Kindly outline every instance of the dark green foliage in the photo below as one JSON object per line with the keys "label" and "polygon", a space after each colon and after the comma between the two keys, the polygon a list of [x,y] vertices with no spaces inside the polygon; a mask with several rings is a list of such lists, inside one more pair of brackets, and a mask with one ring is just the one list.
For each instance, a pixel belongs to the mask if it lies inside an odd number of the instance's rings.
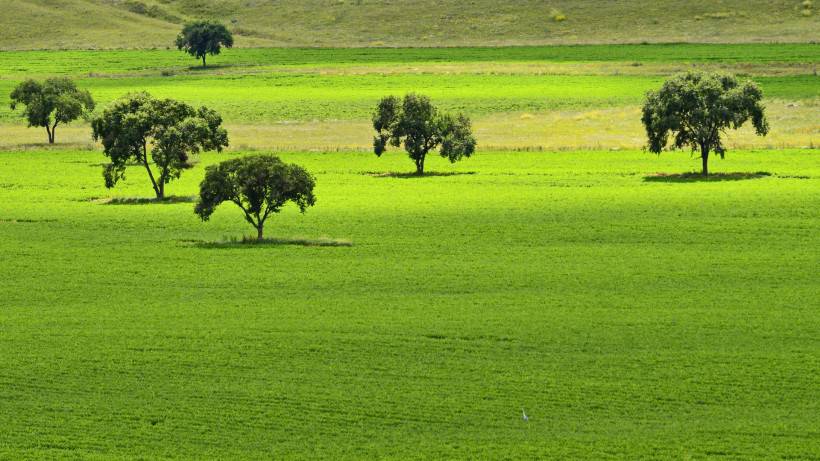
{"label": "dark green foliage", "polygon": [[723,158],[726,151],[720,137],[729,129],[737,129],[750,119],[757,134],[763,136],[769,131],[762,103],[762,92],[756,84],[750,81],[740,84],[735,76],[719,73],[689,72],[677,76],[665,82],[660,90],[648,92],[643,109],[642,121],[646,129],[649,151],[659,154],[669,143],[669,136],[673,137],[671,148],[679,149],[689,146],[693,152],[700,151],[704,176],[708,175],[708,159],[710,152],[714,151]]}
{"label": "dark green foliage", "polygon": [[454,163],[464,157],[470,157],[475,151],[476,141],[472,134],[470,120],[464,115],[439,114],[428,97],[410,93],[402,100],[393,96],[383,98],[379,103],[372,119],[377,135],[374,139],[374,153],[380,157],[387,149],[388,144],[397,147],[403,145],[416,166],[416,173],[420,175],[424,173],[424,162],[428,152],[438,147],[440,155]]}
{"label": "dark green foliage", "polygon": [[247,221],[257,229],[257,240],[263,240],[263,230],[266,219],[273,213],[278,213],[287,202],[292,201],[304,213],[306,208],[315,204],[314,188],[315,180],[306,170],[297,165],[283,163],[278,157],[267,155],[255,155],[228,160],[207,168],[205,178],[200,185],[200,197],[194,211],[204,221],[208,220],[218,205],[225,201],[231,201],[241,208]]}
{"label": "dark green foliage", "polygon": [[[129,94],[117,101],[92,120],[93,139],[103,142],[104,154],[112,160],[104,169],[105,186],[111,188],[123,177],[129,161],[145,166],[157,198],[165,198],[165,184],[180,177],[183,170],[190,167],[189,157],[201,151],[220,150],[228,145],[227,131],[221,127],[222,119],[215,111],[202,107],[196,109],[184,103],[170,99],[156,99],[146,93]],[[149,163],[149,157],[158,171],[156,176]]]}
{"label": "dark green foliage", "polygon": [[95,103],[88,90],[80,90],[73,81],[67,78],[50,78],[41,83],[31,78],[22,82],[10,93],[10,107],[14,111],[19,103],[25,106],[23,113],[27,120],[30,127],[44,127],[47,131],[49,143],[53,144],[55,140],[55,132],[57,125],[61,123],[66,124],[94,110]]}
{"label": "dark green foliage", "polygon": [[182,50],[191,55],[202,60],[203,67],[206,67],[206,54],[216,55],[220,53],[222,45],[230,49],[233,45],[233,37],[230,31],[223,25],[219,23],[208,21],[199,21],[191,23],[185,25],[176,40],[176,45],[179,50]]}

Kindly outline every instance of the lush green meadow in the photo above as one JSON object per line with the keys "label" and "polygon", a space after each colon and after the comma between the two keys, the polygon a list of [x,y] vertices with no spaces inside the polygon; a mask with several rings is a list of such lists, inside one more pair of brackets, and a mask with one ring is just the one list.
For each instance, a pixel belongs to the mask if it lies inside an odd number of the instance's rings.
{"label": "lush green meadow", "polygon": [[[734,181],[680,182],[656,179],[656,172],[681,172],[698,166],[684,153],[655,156],[641,152],[484,153],[454,166],[435,158],[428,170],[458,174],[420,178],[390,177],[379,173],[407,171],[411,165],[400,153],[378,159],[368,153],[282,153],[317,175],[319,204],[302,217],[292,208],[274,218],[268,233],[280,238],[350,239],[353,247],[207,245],[252,231],[228,205],[208,223],[198,222],[190,204],[110,205],[104,198],[151,196],[144,172],[134,169],[121,189],[105,190],[100,173],[101,154],[91,151],[37,150],[0,152],[0,300],[0,364],[0,457],[183,458],[219,457],[438,458],[817,458],[820,454],[817,425],[820,360],[818,301],[820,161],[812,150],[730,152],[726,160],[713,162],[715,172],[768,172],[770,176]],[[194,195],[205,166],[230,154],[209,154],[169,189],[179,197]]]}
{"label": "lush green meadow", "polygon": [[[136,459],[268,458],[652,459],[820,459],[820,310],[820,195],[818,45],[676,45],[410,49],[234,49],[219,56],[203,71],[181,53],[164,50],[122,51],[0,52],[0,433],[0,459],[47,458]],[[224,116],[232,146],[223,154],[207,153],[167,189],[175,198],[167,203],[144,203],[153,195],[144,170],[132,165],[116,189],[104,188],[101,153],[85,121],[58,127],[56,146],[45,145],[45,131],[27,127],[8,106],[9,91],[25,77],[71,76],[103,106],[126,92],[141,90],[215,108]],[[699,170],[700,161],[685,151],[654,156],[639,149],[646,143],[639,112],[644,94],[675,72],[690,69],[726,69],[757,81],[763,89],[772,131],[761,139],[746,128],[727,136],[727,159],[711,159],[709,181],[678,175]],[[303,216],[290,207],[270,220],[265,232],[281,244],[254,246],[233,241],[254,231],[228,203],[205,224],[195,216],[192,201],[206,166],[226,158],[260,152],[277,154],[316,175],[318,203]],[[438,157],[428,159],[426,177],[408,177],[414,166],[400,150],[373,156],[370,114],[379,97],[411,91],[423,92],[444,108],[471,115],[479,148],[474,157],[453,165]]]}

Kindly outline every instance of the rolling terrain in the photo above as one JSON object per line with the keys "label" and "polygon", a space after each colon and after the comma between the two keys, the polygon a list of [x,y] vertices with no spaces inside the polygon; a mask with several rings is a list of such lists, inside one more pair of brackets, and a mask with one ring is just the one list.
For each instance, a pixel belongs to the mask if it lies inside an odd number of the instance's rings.
{"label": "rolling terrain", "polygon": [[735,0],[678,2],[673,0],[602,1],[596,0],[525,0],[513,2],[500,2],[489,0],[460,1],[322,0],[224,0],[218,1],[186,0],[5,0],[0,18],[0,49],[59,49],[170,48],[183,22],[193,19],[216,19],[230,25],[237,35],[237,46],[368,47],[390,46],[433,47],[447,46],[618,43],[662,43],[815,42],[820,40],[820,15],[811,1],[807,7],[799,0]]}

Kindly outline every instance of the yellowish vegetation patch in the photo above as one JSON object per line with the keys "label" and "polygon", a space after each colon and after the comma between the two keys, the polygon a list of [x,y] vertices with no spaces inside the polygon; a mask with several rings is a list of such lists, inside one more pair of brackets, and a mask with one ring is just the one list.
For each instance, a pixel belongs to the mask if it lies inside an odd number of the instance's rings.
{"label": "yellowish vegetation patch", "polygon": [[[496,114],[474,119],[474,127],[480,150],[571,150],[588,149],[597,150],[642,148],[645,143],[645,133],[640,121],[640,106],[574,111],[554,111],[542,113],[517,112]],[[267,124],[226,124],[230,138],[230,150],[317,151],[356,151],[372,149],[373,131],[369,120],[343,121],[283,122]],[[820,144],[820,100],[798,101],[767,101],[767,112],[772,131],[765,137],[756,137],[750,127],[727,133],[727,147],[732,148],[792,148],[815,147]],[[44,130],[27,128],[23,125],[0,125],[0,150],[48,147]],[[89,126],[80,124],[60,128],[57,134],[57,149],[68,146],[92,149],[97,147],[91,142]]]}

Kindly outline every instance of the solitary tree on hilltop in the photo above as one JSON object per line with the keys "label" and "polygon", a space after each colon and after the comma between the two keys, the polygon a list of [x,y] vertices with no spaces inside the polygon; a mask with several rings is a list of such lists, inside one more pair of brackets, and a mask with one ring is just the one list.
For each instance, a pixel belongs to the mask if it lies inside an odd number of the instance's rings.
{"label": "solitary tree on hilltop", "polygon": [[204,68],[206,65],[206,54],[217,55],[220,53],[222,45],[230,49],[233,45],[233,37],[230,31],[223,25],[219,23],[208,21],[200,21],[191,23],[185,25],[176,40],[176,45],[179,50],[182,50],[194,57],[201,59]]}
{"label": "solitary tree on hilltop", "polygon": [[306,170],[297,165],[283,163],[278,157],[267,155],[256,155],[232,159],[208,167],[204,179],[200,185],[200,196],[194,212],[204,221],[208,220],[220,203],[227,201],[234,202],[244,213],[245,220],[257,229],[257,240],[263,240],[264,223],[271,214],[278,213],[287,202],[294,202],[303,214],[306,208],[315,204],[314,188],[315,180]]}
{"label": "solitary tree on hilltop", "polygon": [[32,79],[26,80],[16,86],[10,95],[10,106],[13,111],[20,104],[25,106],[23,113],[27,120],[29,127],[43,127],[47,130],[48,142],[52,145],[55,141],[55,133],[57,125],[61,123],[67,124],[88,113],[94,109],[95,105],[93,99],[87,90],[80,90],[73,81],[67,78],[50,78],[41,83]]}
{"label": "solitary tree on hilltop", "polygon": [[695,152],[699,152],[702,160],[702,175],[708,176],[708,157],[713,151],[723,158],[726,151],[720,137],[729,129],[737,129],[750,119],[758,135],[765,136],[769,129],[762,103],[762,92],[756,84],[750,81],[739,83],[735,76],[719,73],[689,72],[674,77],[664,83],[660,90],[648,92],[643,108],[642,120],[648,136],[648,149],[657,155],[669,144],[669,137],[673,136],[671,149],[689,147]]}
{"label": "solitary tree on hilltop", "polygon": [[[228,145],[227,131],[221,127],[222,119],[215,111],[202,107],[196,109],[184,103],[170,99],[156,99],[146,93],[129,94],[117,101],[92,120],[93,138],[102,142],[105,154],[112,162],[105,166],[103,171],[106,187],[111,188],[124,176],[126,167],[131,163],[142,165],[146,170],[157,198],[165,199],[165,185],[173,179],[179,178],[183,170],[190,167],[189,157],[201,151],[220,150]],[[152,162],[156,172],[151,167]]]}
{"label": "solitary tree on hilltop", "polygon": [[380,157],[387,149],[388,144],[398,148],[403,142],[405,149],[416,166],[416,174],[423,175],[426,155],[433,149],[439,148],[439,154],[454,163],[464,157],[470,157],[475,151],[476,141],[472,134],[470,120],[462,114],[454,115],[438,113],[428,97],[408,93],[402,100],[393,96],[383,98],[378,104],[373,120],[373,125],[378,134],[374,139],[374,153]]}

